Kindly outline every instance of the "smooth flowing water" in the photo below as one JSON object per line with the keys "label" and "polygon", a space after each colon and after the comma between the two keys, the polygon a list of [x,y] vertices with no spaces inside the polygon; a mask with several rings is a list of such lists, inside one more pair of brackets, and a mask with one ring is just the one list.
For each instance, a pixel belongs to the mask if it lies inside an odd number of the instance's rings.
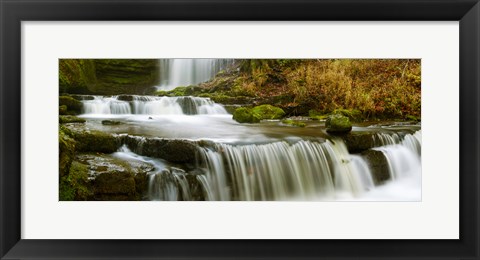
{"label": "smooth flowing water", "polygon": [[[147,200],[205,200],[220,201],[239,200],[243,201],[256,200],[360,200],[417,201],[421,200],[421,131],[419,125],[382,127],[353,127],[354,132],[368,131],[376,148],[372,148],[382,153],[386,160],[390,181],[375,185],[372,166],[363,154],[350,154],[344,140],[326,134],[322,121],[311,122],[304,128],[286,126],[277,121],[267,121],[256,124],[240,124],[234,121],[221,105],[205,98],[191,97],[168,97],[132,96],[128,102],[119,97],[96,97],[92,100],[83,100],[85,114],[81,116],[87,119],[86,127],[107,132],[126,134],[151,138],[186,139],[196,142],[207,139],[211,145],[197,147],[197,159],[195,165],[181,166],[160,159],[141,156],[130,151],[126,145],[114,155],[125,160],[139,160],[155,165],[155,170],[149,174],[149,189]],[[117,119],[121,124],[107,127],[100,122],[104,119]]]}
{"label": "smooth flowing water", "polygon": [[119,96],[105,97],[99,96],[95,96],[93,100],[83,100],[83,112],[87,115],[144,115],[190,115],[213,114],[227,114],[226,110],[220,105],[216,104],[208,98],[192,97],[188,96],[180,97],[168,97],[146,96],[130,95],[123,99],[131,99],[131,101],[121,100]]}
{"label": "smooth flowing water", "polygon": [[235,61],[232,59],[160,59],[160,85],[157,89],[168,91],[180,86],[187,86],[205,82],[211,79],[219,72],[228,68]]}

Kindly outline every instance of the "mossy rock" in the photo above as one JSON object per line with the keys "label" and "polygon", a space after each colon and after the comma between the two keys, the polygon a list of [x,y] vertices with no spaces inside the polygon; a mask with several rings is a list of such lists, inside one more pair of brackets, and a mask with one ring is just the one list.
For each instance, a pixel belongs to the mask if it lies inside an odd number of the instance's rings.
{"label": "mossy rock", "polygon": [[415,122],[419,122],[421,121],[420,117],[415,116],[411,115],[407,115],[405,118],[406,120]]}
{"label": "mossy rock", "polygon": [[77,201],[85,200],[89,200],[93,194],[93,193],[88,181],[88,170],[87,166],[77,161],[73,161],[68,174],[60,178],[59,189],[59,197],[60,201],[70,201],[74,200]]}
{"label": "mossy rock", "polygon": [[102,125],[119,125],[123,123],[119,121],[109,120],[103,120],[102,123]]}
{"label": "mossy rock", "polygon": [[82,94],[86,94],[90,93],[93,88],[96,84],[95,65],[94,60],[88,59],[59,59],[59,79],[60,93],[64,92]]}
{"label": "mossy rock", "polygon": [[66,105],[62,105],[60,106],[59,107],[59,115],[67,115],[67,111],[68,109]]}
{"label": "mossy rock", "polygon": [[153,94],[157,96],[170,96],[169,92],[168,91],[160,90],[159,91],[155,91]]}
{"label": "mossy rock", "polygon": [[361,111],[354,109],[337,109],[333,111],[332,114],[339,114],[348,117],[350,121],[355,122],[361,122],[364,118],[364,117]]}
{"label": "mossy rock", "polygon": [[131,150],[138,154],[151,157],[159,158],[175,163],[195,163],[196,161],[198,150],[198,144],[189,140],[173,139],[147,138],[140,138],[133,136],[125,136],[123,141]]}
{"label": "mossy rock", "polygon": [[309,110],[308,113],[309,117],[313,120],[326,120],[328,117],[328,115],[315,110]]}
{"label": "mossy rock", "polygon": [[71,123],[85,123],[86,121],[85,119],[74,116],[68,115],[63,115],[59,116],[59,122],[60,124]]}
{"label": "mossy rock", "polygon": [[374,147],[377,145],[375,145],[374,136],[377,133],[371,132],[351,132],[342,137],[346,145],[349,152],[352,153],[359,153]]}
{"label": "mossy rock", "polygon": [[93,195],[93,200],[142,200],[146,194],[148,189],[148,182],[147,173],[154,170],[154,166],[145,162],[137,161],[122,160],[107,154],[91,153],[85,153],[77,155],[77,160],[87,166],[89,170],[89,175],[91,179]]}
{"label": "mossy rock", "polygon": [[134,99],[135,98],[131,95],[119,95],[117,98],[117,100],[126,101],[133,101]]}
{"label": "mossy rock", "polygon": [[379,185],[390,179],[391,179],[388,163],[388,162],[383,152],[375,150],[368,150],[360,154],[362,155],[362,156],[367,162],[371,171],[372,175],[375,185]]}
{"label": "mossy rock", "polygon": [[300,121],[288,119],[284,120],[282,120],[282,124],[289,125],[289,126],[304,127],[306,126],[306,123]]}
{"label": "mossy rock", "polygon": [[77,143],[77,150],[80,152],[93,152],[108,153],[112,153],[117,151],[121,144],[118,139],[118,138],[110,134],[98,131],[72,131],[73,137]]}
{"label": "mossy rock", "polygon": [[67,107],[67,111],[70,111],[74,113],[79,114],[82,112],[83,104],[83,103],[72,97],[68,96],[60,96],[59,99],[59,105],[61,106],[65,106]]}
{"label": "mossy rock", "polygon": [[256,123],[260,122],[261,118],[254,114],[252,110],[253,109],[251,109],[244,107],[240,107],[235,110],[233,114],[233,119],[238,122],[241,123]]}
{"label": "mossy rock", "polygon": [[115,195],[121,198],[125,197],[128,198],[134,198],[136,192],[135,179],[133,174],[126,169],[123,171],[117,171],[105,172],[100,174],[95,178],[94,183],[94,187],[96,198],[102,200],[102,195]]}
{"label": "mossy rock", "polygon": [[352,125],[348,117],[338,114],[334,114],[329,116],[326,120],[325,125],[327,132],[332,133],[347,133],[351,131],[352,129]]}
{"label": "mossy rock", "polygon": [[95,98],[94,96],[88,95],[78,95],[72,94],[74,95],[68,95],[75,99],[80,101],[89,100],[94,100]]}
{"label": "mossy rock", "polygon": [[240,106],[238,105],[223,105],[223,106],[225,109],[229,114],[233,114],[237,108],[238,109]]}
{"label": "mossy rock", "polygon": [[270,105],[261,105],[253,108],[252,111],[254,115],[261,119],[280,119],[284,117],[285,116],[285,112],[281,108]]}
{"label": "mossy rock", "polygon": [[75,146],[76,142],[69,135],[69,130],[61,126],[59,126],[59,172],[60,176],[64,176],[67,175],[70,170],[70,167],[75,155]]}
{"label": "mossy rock", "polygon": [[185,92],[187,92],[187,87],[178,87],[169,92],[169,95],[172,96],[184,96],[189,95]]}

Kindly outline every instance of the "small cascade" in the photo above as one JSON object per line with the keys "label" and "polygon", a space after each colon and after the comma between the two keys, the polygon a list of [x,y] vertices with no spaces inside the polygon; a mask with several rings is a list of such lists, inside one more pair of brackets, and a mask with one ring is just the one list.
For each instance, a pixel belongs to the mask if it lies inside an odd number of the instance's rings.
{"label": "small cascade", "polygon": [[175,177],[168,169],[164,169],[164,170],[158,173],[152,174],[149,176],[149,180],[148,195],[149,200],[171,201],[175,201],[179,199],[178,189],[176,183]]}
{"label": "small cascade", "polygon": [[223,106],[215,103],[208,98],[194,97],[189,96],[175,97],[138,96],[136,95],[129,96],[131,101],[119,100],[119,96],[107,97],[95,96],[93,100],[82,100],[84,114],[107,115],[126,115],[130,114],[159,115],[198,115],[203,114],[207,115],[218,114],[228,114]]}
{"label": "small cascade", "polygon": [[391,134],[383,133],[377,133],[373,135],[373,137],[375,146],[382,146],[398,144],[401,140],[400,136],[396,133],[389,133]]}
{"label": "small cascade", "polygon": [[[306,198],[322,195],[328,197],[333,197],[343,192],[353,195],[358,195],[372,188],[373,184],[372,178],[367,165],[360,156],[353,156],[347,153],[347,149],[342,141],[320,143],[308,141],[300,141],[294,144],[290,144],[286,142],[280,142],[258,145],[245,145],[237,146],[225,144],[217,144],[215,151],[208,149],[203,149],[203,160],[206,174],[201,181],[207,194],[207,198],[217,200],[286,200],[293,197]],[[231,193],[233,198],[228,198]]]}
{"label": "small cascade", "polygon": [[413,134],[407,134],[402,141],[397,144],[384,146],[375,148],[374,149],[382,152],[387,160],[390,173],[392,179],[395,179],[409,177],[418,177],[421,172],[421,129]]}
{"label": "small cascade", "polygon": [[131,114],[131,108],[129,102],[118,100],[118,96],[108,97],[95,96],[93,100],[82,100],[83,106],[83,113],[86,114]]}
{"label": "small cascade", "polygon": [[160,87],[157,89],[168,91],[180,86],[186,86],[198,84],[210,80],[219,72],[226,69],[233,64],[234,60],[232,59],[160,59]]}
{"label": "small cascade", "polygon": [[[126,144],[116,153],[117,157],[134,159],[152,163],[156,169],[149,174],[148,200],[190,200],[227,201],[235,200],[246,201],[299,200],[353,200],[378,196],[382,194],[388,194],[387,186],[398,184],[403,185],[412,200],[418,200],[421,181],[421,130],[411,134],[402,135],[398,143],[372,148],[384,155],[386,169],[391,177],[387,182],[375,184],[373,174],[378,174],[370,168],[370,163],[364,155],[350,154],[344,142],[340,139],[327,140],[323,142],[312,140],[281,141],[269,143],[241,145],[240,144],[210,143],[206,146],[201,145],[197,146],[196,162],[183,169],[177,168],[183,166],[171,164],[166,161],[138,155],[131,152],[126,146],[135,147],[141,150],[147,141],[144,137],[132,138],[124,138]],[[384,137],[390,143],[397,140]]]}
{"label": "small cascade", "polygon": [[421,147],[422,137],[421,130],[418,131],[417,131],[412,135],[406,135],[403,141],[402,140],[402,144],[408,148],[413,151],[419,156],[421,156]]}

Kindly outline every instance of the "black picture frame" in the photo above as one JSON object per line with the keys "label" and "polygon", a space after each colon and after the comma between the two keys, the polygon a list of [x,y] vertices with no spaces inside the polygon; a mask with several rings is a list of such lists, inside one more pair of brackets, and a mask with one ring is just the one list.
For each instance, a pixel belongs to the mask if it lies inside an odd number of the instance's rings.
{"label": "black picture frame", "polygon": [[[0,55],[1,59],[0,116],[0,186],[0,259],[182,259],[382,259],[479,259],[479,153],[479,144],[480,14],[480,5],[477,0],[288,0],[122,0],[117,1],[97,0],[0,0],[1,36]],[[460,210],[460,239],[456,240],[152,240],[29,240],[21,239],[21,128],[21,21],[145,21],[156,20],[256,20],[289,21],[293,20],[398,21],[459,21],[460,25]]]}

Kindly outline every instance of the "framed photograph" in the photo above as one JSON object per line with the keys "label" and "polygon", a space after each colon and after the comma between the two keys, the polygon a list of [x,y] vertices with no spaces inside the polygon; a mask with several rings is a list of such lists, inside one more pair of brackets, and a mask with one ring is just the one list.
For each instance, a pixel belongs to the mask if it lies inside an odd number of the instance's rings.
{"label": "framed photograph", "polygon": [[347,259],[370,258],[411,259],[478,259],[478,187],[478,114],[480,6],[477,1],[289,1],[107,1],[38,1],[1,1],[2,24],[1,31],[1,201],[1,259],[113,259],[182,258],[189,259],[232,258]]}

